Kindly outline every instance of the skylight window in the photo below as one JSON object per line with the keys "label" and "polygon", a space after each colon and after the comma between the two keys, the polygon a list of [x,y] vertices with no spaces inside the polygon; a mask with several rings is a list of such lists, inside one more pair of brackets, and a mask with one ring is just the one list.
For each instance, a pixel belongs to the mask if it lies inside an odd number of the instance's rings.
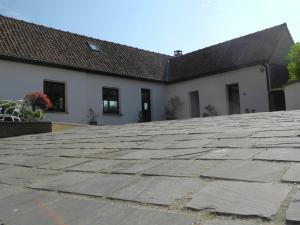
{"label": "skylight window", "polygon": [[91,49],[91,50],[95,51],[100,52],[100,49],[96,44],[92,43],[88,43],[88,45]]}

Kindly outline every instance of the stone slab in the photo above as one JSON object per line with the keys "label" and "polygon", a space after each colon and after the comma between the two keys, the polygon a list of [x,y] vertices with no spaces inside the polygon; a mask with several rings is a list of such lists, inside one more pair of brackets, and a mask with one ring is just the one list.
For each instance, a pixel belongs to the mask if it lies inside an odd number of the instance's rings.
{"label": "stone slab", "polygon": [[134,174],[139,173],[144,170],[154,167],[155,167],[165,162],[164,160],[122,160],[121,162],[108,168],[107,168],[102,171],[113,173]]}
{"label": "stone slab", "polygon": [[7,164],[12,165],[14,164],[22,161],[31,159],[33,157],[28,156],[14,155],[7,155],[5,156],[1,156],[0,159],[0,163],[3,164]]}
{"label": "stone slab", "polygon": [[1,184],[0,182],[0,199],[4,198],[11,195],[15,194],[21,191],[22,191],[22,189],[17,187],[12,186],[4,184]]}
{"label": "stone slab", "polygon": [[70,149],[59,149],[56,153],[52,153],[52,150],[46,153],[44,156],[47,155],[51,156],[51,154],[60,155],[58,156],[75,157],[89,157],[90,155],[97,154],[104,154],[119,151],[118,149],[114,150],[115,149]]}
{"label": "stone slab", "polygon": [[107,174],[109,175],[101,174],[97,174],[92,178],[87,181],[85,181],[78,183],[74,185],[68,185],[70,186],[64,188],[63,190],[67,192],[87,195],[94,196],[98,196],[102,197],[105,196],[109,196],[115,192],[123,188],[125,188],[129,185],[135,183],[140,178],[138,178],[134,176],[125,175]]}
{"label": "stone slab", "polygon": [[28,186],[32,188],[45,190],[66,191],[68,191],[70,187],[73,187],[79,184],[81,184],[87,181],[95,176],[95,174],[78,173],[72,172],[69,172],[58,175],[41,179],[39,181]]}
{"label": "stone slab", "polygon": [[180,141],[176,141],[172,142],[172,146],[171,144],[168,148],[173,149],[187,149],[196,148],[200,148],[207,144],[212,140],[208,139],[199,139],[197,140],[192,140]]}
{"label": "stone slab", "polygon": [[292,201],[290,202],[286,215],[286,220],[289,222],[293,222],[293,224],[299,224],[300,222],[300,191],[298,191],[294,196]]}
{"label": "stone slab", "polygon": [[289,186],[282,184],[260,183],[229,182],[223,181],[216,181],[209,184],[200,190],[192,196],[192,200],[185,205],[189,208],[200,210],[208,209],[213,212],[228,214],[248,216],[256,216],[266,218],[270,218],[276,214],[280,207],[280,206],[287,196],[290,190]]}
{"label": "stone slab", "polygon": [[261,149],[231,149],[233,148],[229,149],[224,148],[226,149],[218,149],[213,151],[207,152],[209,153],[204,153],[199,156],[195,157],[197,159],[201,159],[220,160],[239,160],[250,159],[262,151]]}
{"label": "stone slab", "polygon": [[207,133],[202,133],[200,134],[192,134],[178,135],[174,137],[174,141],[186,141],[195,140],[204,139],[211,138],[215,135],[217,134]]}
{"label": "stone slab", "polygon": [[82,164],[77,166],[74,166],[70,168],[67,169],[70,171],[78,171],[93,172],[97,172],[102,170],[108,167],[110,167],[120,163],[121,162],[123,162],[119,160],[98,159],[100,160],[95,160],[85,163]]}
{"label": "stone slab", "polygon": [[226,131],[222,133],[216,134],[213,136],[212,137],[212,138],[217,139],[233,139],[242,138],[246,138],[252,135],[257,130],[254,130],[236,129],[233,131]]}
{"label": "stone slab", "polygon": [[152,225],[156,224],[171,225],[192,225],[194,220],[194,216],[181,214],[170,213],[151,210],[146,210],[137,209],[128,217],[124,220],[117,224],[111,224],[114,225]]}
{"label": "stone slab", "polygon": [[269,149],[262,152],[254,157],[254,159],[272,161],[283,161],[296,162],[300,162],[300,149],[295,149],[291,148],[285,149],[287,148],[276,148],[272,149]]}
{"label": "stone slab", "polygon": [[[46,157],[32,156],[34,157],[29,157],[29,158],[25,160],[21,160],[17,162],[14,163],[14,165],[17,165],[31,167],[36,167],[44,165],[53,162],[55,162],[60,159],[59,158],[53,157]],[[20,157],[21,159],[21,156]]]}
{"label": "stone slab", "polygon": [[149,150],[155,150],[164,149],[168,147],[169,147],[172,142],[171,140],[167,142],[152,142],[152,141],[141,143],[133,149]]}
{"label": "stone slab", "polygon": [[152,225],[156,224],[171,225],[192,225],[195,218],[194,216],[181,214],[172,213],[149,209],[145,209],[133,208],[123,205],[112,205],[106,203],[104,207],[102,207],[97,218],[88,223],[87,225],[99,225],[99,221],[101,221],[101,224],[110,225]]}
{"label": "stone slab", "polygon": [[[34,210],[38,210],[37,202],[39,201],[46,205],[50,203],[59,199],[59,196],[51,193],[48,193],[35,190],[24,190],[21,192],[16,193],[13,195],[11,195],[5,198],[0,199],[0,217],[4,220],[9,220],[14,218],[18,216],[21,216],[29,212]],[[2,193],[2,188],[1,191]]]}
{"label": "stone slab", "polygon": [[282,164],[276,163],[271,163],[251,161],[233,161],[229,160],[219,164],[213,168],[206,171],[201,174],[204,177],[237,180],[252,181],[261,182],[271,182],[276,180],[279,176],[286,166]]}
{"label": "stone slab", "polygon": [[299,148],[300,146],[300,138],[298,137],[292,137],[288,138],[288,137],[281,138],[277,137],[278,138],[263,138],[258,141],[254,146],[256,147],[273,148]]}
{"label": "stone slab", "polygon": [[198,149],[194,148],[196,149],[182,149],[162,150],[139,150],[117,157],[117,159],[133,159],[138,160],[138,159],[142,160],[149,159],[163,159],[170,158],[174,157],[181,156],[189,155],[201,152],[208,151],[205,149]]}
{"label": "stone slab", "polygon": [[111,151],[110,149],[110,152],[104,153],[102,152],[90,154],[85,157],[99,159],[116,159],[121,158],[121,157],[131,153],[135,151],[136,150],[115,150]]}
{"label": "stone slab", "polygon": [[252,138],[254,139],[248,138],[239,138],[235,139],[218,139],[212,140],[212,138],[210,143],[205,145],[205,147],[212,148],[249,148],[253,146],[259,140]]}
{"label": "stone slab", "polygon": [[300,163],[293,163],[285,175],[283,176],[282,181],[298,183],[300,183]]}
{"label": "stone slab", "polygon": [[56,201],[46,204],[40,199],[35,201],[36,209],[19,216],[5,220],[6,224],[23,225],[41,224],[46,225],[67,225],[65,224],[79,225],[86,224],[90,221],[96,218],[98,211],[100,211],[104,204],[96,201],[82,199],[70,198],[61,198]]}
{"label": "stone slab", "polygon": [[[246,221],[241,220],[237,220],[223,219],[225,220],[219,219],[211,219],[213,220],[209,220],[205,222],[204,221],[202,225],[254,225],[257,223],[253,223]],[[265,223],[263,224],[268,225],[273,225],[275,224]],[[260,225],[262,224],[260,223],[259,223]]]}
{"label": "stone slab", "polygon": [[276,131],[261,131],[256,133],[252,135],[252,137],[261,138],[265,138],[282,137],[297,137],[295,136],[300,135],[300,131],[298,130],[278,130]]}
{"label": "stone slab", "polygon": [[65,169],[82,163],[90,161],[90,159],[78,158],[60,158],[56,161],[55,161],[42,165],[38,166],[39,168],[56,169]]}
{"label": "stone slab", "polygon": [[203,186],[203,182],[198,179],[186,178],[164,177],[146,177],[131,185],[126,188],[124,188],[117,193],[109,196],[115,199],[118,199],[132,201],[145,203],[159,205],[170,205],[184,196],[189,193],[197,190]]}
{"label": "stone slab", "polygon": [[59,174],[59,172],[54,171],[50,171],[32,168],[27,168],[14,166],[10,166],[0,172],[0,182],[13,185],[27,185],[35,182],[38,180],[49,177]]}
{"label": "stone slab", "polygon": [[170,176],[176,176],[189,177],[200,176],[201,173],[214,166],[218,163],[213,161],[193,160],[169,160],[157,166],[145,170],[141,172],[142,174],[149,175]]}

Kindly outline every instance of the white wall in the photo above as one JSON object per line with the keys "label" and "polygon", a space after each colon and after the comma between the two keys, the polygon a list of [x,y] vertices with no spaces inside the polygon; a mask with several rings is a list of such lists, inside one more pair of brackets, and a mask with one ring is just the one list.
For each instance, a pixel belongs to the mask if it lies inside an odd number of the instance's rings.
{"label": "white wall", "polygon": [[73,71],[13,62],[0,60],[0,99],[23,99],[28,92],[37,91],[43,91],[43,81],[48,80],[57,81],[66,83],[66,103],[67,113],[47,113],[47,118],[56,121],[79,123],[87,123],[87,116],[88,108],[92,108],[96,111],[102,112],[102,86],[119,88],[120,92],[120,108],[123,116],[116,116],[100,115],[99,120],[100,124],[117,124],[134,122],[138,122],[138,113],[141,109],[141,88],[146,88],[151,89],[152,113],[152,120],[160,120],[164,119],[164,111],[166,91],[165,85],[151,82],[138,81],[130,79],[124,79],[100,75],[96,75]]}
{"label": "white wall", "polygon": [[[134,122],[138,122],[138,115],[141,108],[141,88],[151,89],[152,113],[152,120],[162,120],[165,118],[164,111],[167,99],[172,96],[179,96],[183,104],[180,109],[179,114],[180,118],[187,118],[191,117],[189,92],[199,90],[200,108],[201,116],[205,111],[204,107],[209,104],[214,105],[219,115],[227,114],[228,110],[226,85],[235,83],[239,83],[241,109],[241,113],[244,113],[246,108],[260,112],[269,110],[267,90],[266,73],[259,70],[260,66],[255,66],[225,73],[191,80],[173,84],[167,85],[151,82],[140,81],[129,79],[124,79],[102,75],[97,75],[61,69],[19,63],[0,60],[0,98],[5,99],[23,99],[28,92],[37,91],[43,91],[43,80],[49,80],[58,81],[66,83],[66,98],[67,113],[47,113],[47,117],[53,121],[57,121],[79,123],[88,123],[87,114],[90,107],[101,114],[98,120],[99,124],[118,124]],[[102,86],[107,87],[113,87],[119,89],[121,115],[102,115]]]}
{"label": "white wall", "polygon": [[168,99],[173,96],[179,96],[183,104],[180,108],[178,115],[181,118],[187,118],[191,117],[189,92],[199,90],[200,110],[201,117],[205,111],[205,106],[209,105],[213,105],[219,115],[223,115],[228,114],[227,92],[226,85],[237,83],[239,84],[240,98],[241,113],[245,113],[245,109],[247,108],[251,111],[253,109],[257,112],[269,111],[266,71],[261,72],[259,68],[262,66],[253,66],[233,71],[215,75],[172,84],[167,86],[167,93]]}
{"label": "white wall", "polygon": [[300,109],[300,81],[296,82],[294,82],[284,87],[285,98],[286,106],[286,110],[293,110]]}
{"label": "white wall", "polygon": [[87,77],[87,90],[88,108],[90,107],[97,111],[102,112],[102,87],[111,87],[119,89],[120,111],[121,115],[108,115],[102,114],[99,120],[99,124],[119,124],[129,122],[138,122],[139,114],[140,109],[141,111],[141,88],[151,89],[151,104],[152,120],[155,121],[164,119],[165,98],[166,94],[166,90],[165,85],[151,82],[138,81],[130,79],[112,78],[112,77],[89,74]]}

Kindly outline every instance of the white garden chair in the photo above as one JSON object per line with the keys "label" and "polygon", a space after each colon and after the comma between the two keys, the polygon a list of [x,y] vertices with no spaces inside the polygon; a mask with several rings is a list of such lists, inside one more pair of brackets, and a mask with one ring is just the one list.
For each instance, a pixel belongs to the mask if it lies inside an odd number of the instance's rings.
{"label": "white garden chair", "polygon": [[[23,100],[5,100],[4,103],[0,104],[0,122],[7,121],[11,121],[16,122],[21,121],[20,116],[21,111],[23,104]],[[15,103],[15,106],[6,108],[5,107],[6,106],[12,103]],[[3,109],[5,108],[5,110]]]}

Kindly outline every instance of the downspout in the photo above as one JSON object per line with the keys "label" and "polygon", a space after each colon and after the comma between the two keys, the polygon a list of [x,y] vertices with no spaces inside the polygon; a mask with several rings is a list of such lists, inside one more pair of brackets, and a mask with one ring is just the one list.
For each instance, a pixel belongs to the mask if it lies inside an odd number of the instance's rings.
{"label": "downspout", "polygon": [[169,67],[170,59],[168,59],[167,66],[166,70],[167,68],[166,75],[166,81],[168,84],[169,80]]}
{"label": "downspout", "polygon": [[264,66],[266,73],[267,89],[268,95],[268,99],[269,111],[271,111],[271,101],[270,97],[271,91],[270,76],[269,65],[268,63],[263,63],[265,64],[261,64]]}

